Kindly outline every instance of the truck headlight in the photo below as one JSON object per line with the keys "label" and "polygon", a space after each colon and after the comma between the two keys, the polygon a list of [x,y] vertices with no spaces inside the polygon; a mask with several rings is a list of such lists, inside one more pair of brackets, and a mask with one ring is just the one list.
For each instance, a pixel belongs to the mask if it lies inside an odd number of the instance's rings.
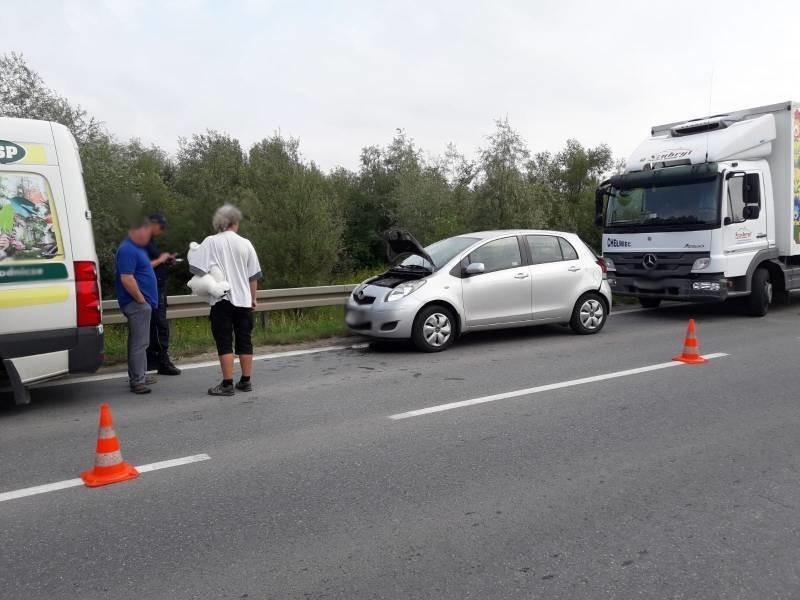
{"label": "truck headlight", "polygon": [[402,283],[391,290],[387,295],[385,299],[386,302],[393,302],[409,295],[421,287],[426,283],[426,280],[416,280]]}
{"label": "truck headlight", "polygon": [[706,257],[707,258],[700,258],[695,261],[692,267],[692,271],[698,270],[702,270],[706,268],[710,265],[711,259]]}
{"label": "truck headlight", "polygon": [[695,291],[720,291],[721,287],[719,282],[705,281],[697,281],[692,283],[692,289]]}
{"label": "truck headlight", "polygon": [[616,269],[614,262],[611,258],[607,257],[602,257],[602,259],[605,263],[607,271],[615,271]]}

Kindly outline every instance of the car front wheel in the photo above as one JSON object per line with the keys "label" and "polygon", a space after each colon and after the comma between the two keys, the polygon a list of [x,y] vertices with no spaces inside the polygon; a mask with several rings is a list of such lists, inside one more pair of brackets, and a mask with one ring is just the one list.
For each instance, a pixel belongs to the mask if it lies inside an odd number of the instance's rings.
{"label": "car front wheel", "polygon": [[456,329],[455,318],[451,310],[443,306],[434,305],[423,308],[416,316],[412,331],[412,339],[417,348],[425,352],[437,352],[445,350],[453,344],[457,333]]}
{"label": "car front wheel", "polygon": [[596,334],[602,329],[606,322],[608,313],[605,304],[599,294],[592,291],[581,296],[577,301],[573,309],[570,325],[574,332],[581,335],[585,335]]}

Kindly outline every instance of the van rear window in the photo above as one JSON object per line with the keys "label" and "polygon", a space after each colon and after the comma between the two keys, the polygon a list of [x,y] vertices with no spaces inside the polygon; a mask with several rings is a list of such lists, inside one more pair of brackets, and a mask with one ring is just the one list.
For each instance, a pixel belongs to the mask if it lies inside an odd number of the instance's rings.
{"label": "van rear window", "polygon": [[45,260],[62,256],[62,249],[51,189],[44,176],[34,173],[0,172],[0,262],[31,260]]}

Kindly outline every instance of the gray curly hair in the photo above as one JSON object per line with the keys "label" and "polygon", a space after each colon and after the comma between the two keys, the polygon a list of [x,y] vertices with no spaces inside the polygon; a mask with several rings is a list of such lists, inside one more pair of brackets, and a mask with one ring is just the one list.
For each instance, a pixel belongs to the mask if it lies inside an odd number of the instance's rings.
{"label": "gray curly hair", "polygon": [[236,224],[240,223],[242,219],[242,214],[240,210],[231,204],[225,204],[216,210],[212,220],[212,226],[217,233],[226,231]]}

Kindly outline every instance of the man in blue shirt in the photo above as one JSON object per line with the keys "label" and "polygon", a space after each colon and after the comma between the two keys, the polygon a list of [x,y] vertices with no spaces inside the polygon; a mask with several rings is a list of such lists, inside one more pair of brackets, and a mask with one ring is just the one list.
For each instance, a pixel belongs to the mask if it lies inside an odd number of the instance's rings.
{"label": "man in blue shirt", "polygon": [[145,221],[130,229],[128,236],[119,246],[116,256],[116,292],[119,305],[128,322],[128,367],[130,390],[137,394],[147,394],[152,391],[147,385],[155,382],[155,378],[146,378],[147,357],[146,351],[149,344],[151,315],[158,305],[158,291],[156,277],[148,255],[145,249],[151,238],[151,230],[149,222]]}

